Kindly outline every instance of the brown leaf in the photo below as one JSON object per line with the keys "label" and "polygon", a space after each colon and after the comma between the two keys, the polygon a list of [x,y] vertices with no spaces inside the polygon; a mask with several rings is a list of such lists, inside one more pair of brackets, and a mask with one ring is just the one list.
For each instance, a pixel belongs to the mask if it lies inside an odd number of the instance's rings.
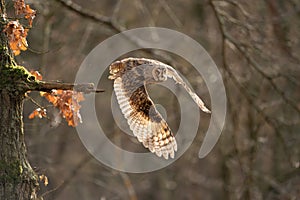
{"label": "brown leaf", "polygon": [[26,8],[25,1],[23,0],[14,0],[14,4],[15,12],[16,15],[21,15],[24,11]]}
{"label": "brown leaf", "polygon": [[40,118],[48,116],[46,114],[46,109],[36,108],[38,109],[36,109],[29,115],[29,119],[32,119],[36,117]]}
{"label": "brown leaf", "polygon": [[78,103],[84,100],[83,94],[81,92],[77,92],[72,90],[52,90],[51,93],[45,92],[40,92],[40,95],[44,97],[51,103],[60,110],[60,113],[63,118],[67,121],[69,126],[73,126],[74,127],[78,125],[78,123],[82,123],[82,121],[81,116],[79,111],[81,106]]}
{"label": "brown leaf", "polygon": [[26,8],[24,14],[25,12],[25,17],[28,21],[30,27],[32,26],[33,20],[34,19],[36,15],[36,11],[32,9],[31,9],[29,5],[26,5]]}
{"label": "brown leaf", "polygon": [[44,185],[47,186],[49,182],[48,181],[48,177],[47,176],[42,174],[42,175],[39,176],[40,181],[43,181]]}
{"label": "brown leaf", "polygon": [[24,0],[14,0],[14,2],[15,14],[19,16],[22,15],[24,15],[24,18],[27,19],[30,27],[32,26],[33,19],[34,19],[36,15],[36,11],[32,9],[31,9],[29,5],[26,5]]}
{"label": "brown leaf", "polygon": [[24,29],[22,25],[20,24],[18,20],[16,21],[12,21],[8,22],[8,23],[4,29],[3,32],[5,32],[8,37],[10,47],[15,55],[19,55],[21,50],[23,51],[27,50],[28,45],[26,39],[28,31],[28,29]]}
{"label": "brown leaf", "polygon": [[35,80],[39,80],[39,81],[43,79],[42,75],[37,71],[32,71],[34,70],[30,71],[30,73],[37,79]]}

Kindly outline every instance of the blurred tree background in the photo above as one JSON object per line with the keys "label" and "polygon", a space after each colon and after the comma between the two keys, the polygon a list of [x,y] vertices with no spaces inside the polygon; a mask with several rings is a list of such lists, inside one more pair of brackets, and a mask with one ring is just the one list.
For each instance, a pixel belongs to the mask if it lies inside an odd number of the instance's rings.
{"label": "blurred tree background", "polygon": [[[227,92],[228,104],[227,119],[221,138],[211,153],[203,159],[199,159],[197,155],[210,119],[209,115],[202,115],[198,133],[192,145],[184,155],[170,166],[158,171],[142,174],[129,174],[116,171],[106,167],[91,156],[80,141],[75,129],[55,118],[55,110],[49,111],[54,116],[52,120],[39,119],[29,120],[27,116],[36,107],[30,101],[25,102],[24,119],[29,159],[37,174],[45,174],[49,179],[49,186],[42,186],[40,193],[44,198],[57,200],[70,199],[76,200],[87,199],[144,199],[234,199],[300,199],[300,100],[300,2],[296,0],[281,1],[277,0],[250,1],[242,0],[157,0],[149,1],[135,0],[131,1],[119,0],[77,0],[69,1],[61,0],[49,1],[27,0],[38,13],[28,38],[31,51],[24,52],[16,58],[20,64],[41,72],[46,80],[60,80],[66,82],[74,81],[77,70],[85,57],[94,47],[107,38],[123,30],[140,27],[155,26],[173,29],[188,35],[202,44],[214,60],[222,74]],[[113,119],[109,105],[112,92],[112,83],[105,76],[99,86],[107,91],[98,95],[99,100],[97,106],[98,112],[108,114],[103,125],[109,138],[116,144],[122,147],[134,146],[141,151],[145,151],[141,145],[117,128]],[[131,52],[126,56],[154,58],[172,65],[188,79],[196,92],[210,105],[208,91],[200,75],[193,73],[188,62],[178,56],[165,52],[154,50],[150,52],[139,51]],[[161,105],[166,105],[169,100],[163,98],[164,90],[150,93]],[[176,130],[178,120],[169,117],[168,122]],[[165,106],[170,117],[176,108],[169,106]],[[37,93],[32,95],[42,104],[46,104]]]}

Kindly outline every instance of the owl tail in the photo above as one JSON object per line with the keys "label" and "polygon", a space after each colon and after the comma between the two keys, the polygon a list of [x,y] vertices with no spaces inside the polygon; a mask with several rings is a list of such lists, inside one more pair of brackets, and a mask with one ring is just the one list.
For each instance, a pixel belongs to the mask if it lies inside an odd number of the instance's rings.
{"label": "owl tail", "polygon": [[192,91],[191,89],[183,80],[173,68],[169,66],[167,66],[167,75],[170,79],[171,78],[177,83],[183,86],[189,94],[194,101],[199,107],[202,111],[207,113],[211,113],[211,111],[206,107],[204,103],[199,96]]}

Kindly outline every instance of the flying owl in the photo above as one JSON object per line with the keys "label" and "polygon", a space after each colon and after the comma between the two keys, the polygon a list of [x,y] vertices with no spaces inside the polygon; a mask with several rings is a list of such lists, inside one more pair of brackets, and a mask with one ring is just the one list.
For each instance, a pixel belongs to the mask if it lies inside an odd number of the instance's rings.
{"label": "flying owl", "polygon": [[210,110],[206,107],[201,99],[193,92],[172,67],[156,60],[141,58],[127,58],[120,61],[117,61],[111,64],[109,69],[110,73],[109,79],[114,80],[114,90],[121,110],[127,120],[128,124],[134,135],[138,140],[140,142],[153,153],[160,157],[163,156],[166,160],[170,157],[173,158],[177,149],[177,144],[174,135],[166,122],[162,117],[155,107],[153,102],[149,97],[146,86],[149,84],[153,84],[166,81],[170,77],[177,83],[182,85],[202,111],[210,114]]}

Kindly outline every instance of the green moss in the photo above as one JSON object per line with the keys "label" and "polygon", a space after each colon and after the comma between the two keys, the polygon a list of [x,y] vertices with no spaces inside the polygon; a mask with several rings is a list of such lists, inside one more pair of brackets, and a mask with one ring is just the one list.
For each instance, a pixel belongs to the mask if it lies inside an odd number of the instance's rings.
{"label": "green moss", "polygon": [[25,67],[16,65],[6,65],[2,67],[0,73],[0,89],[15,90],[19,90],[17,89],[23,90],[26,86],[26,84],[31,83],[31,84],[38,81],[35,78]]}
{"label": "green moss", "polygon": [[23,172],[23,168],[20,164],[19,167],[20,174],[24,173]]}
{"label": "green moss", "polygon": [[0,44],[0,51],[8,51],[8,50],[7,46],[1,46]]}
{"label": "green moss", "polygon": [[16,162],[9,163],[2,161],[0,161],[0,181],[3,182],[3,181],[10,182],[17,182],[21,180],[21,177],[23,173],[23,168],[20,163]]}

